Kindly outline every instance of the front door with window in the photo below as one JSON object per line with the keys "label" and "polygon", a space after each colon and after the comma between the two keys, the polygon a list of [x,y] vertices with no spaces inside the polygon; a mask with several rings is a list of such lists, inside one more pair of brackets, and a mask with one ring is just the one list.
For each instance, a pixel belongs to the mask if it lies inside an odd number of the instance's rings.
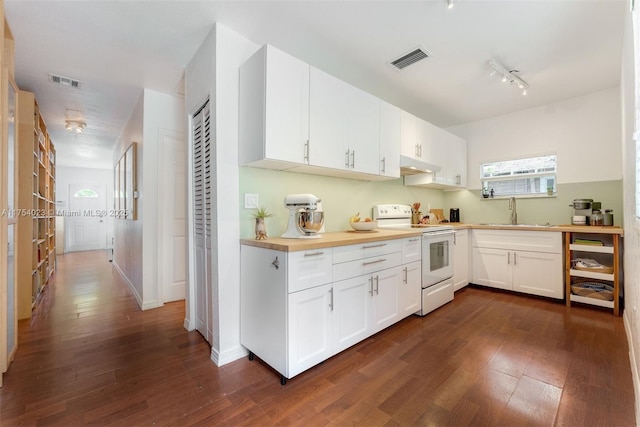
{"label": "front door with window", "polygon": [[65,235],[66,239],[65,246],[67,252],[78,251],[106,249],[106,225],[108,212],[106,202],[106,185],[69,184],[69,209],[65,216],[66,217],[65,226],[66,231]]}

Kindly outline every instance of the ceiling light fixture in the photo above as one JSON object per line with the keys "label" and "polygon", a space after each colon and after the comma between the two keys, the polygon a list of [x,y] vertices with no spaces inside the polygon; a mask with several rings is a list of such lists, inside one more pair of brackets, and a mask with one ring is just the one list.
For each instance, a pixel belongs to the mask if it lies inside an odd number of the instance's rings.
{"label": "ceiling light fixture", "polygon": [[70,132],[74,131],[79,134],[82,133],[86,125],[86,123],[82,121],[70,120],[66,120],[65,125],[65,129]]}
{"label": "ceiling light fixture", "polygon": [[507,83],[507,82],[521,90],[522,90],[522,95],[527,95],[527,90],[529,86],[527,82],[520,78],[517,74],[520,71],[516,70],[508,70],[503,66],[492,60],[489,60],[489,64],[492,68],[491,76],[498,74],[501,78],[502,82]]}
{"label": "ceiling light fixture", "polygon": [[448,9],[452,9],[453,7],[453,0],[447,0],[447,5]]}

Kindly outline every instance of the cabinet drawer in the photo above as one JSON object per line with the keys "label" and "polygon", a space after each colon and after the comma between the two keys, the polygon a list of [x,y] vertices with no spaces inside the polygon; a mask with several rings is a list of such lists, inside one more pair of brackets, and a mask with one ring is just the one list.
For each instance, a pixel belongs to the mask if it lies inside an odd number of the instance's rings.
{"label": "cabinet drawer", "polygon": [[396,252],[401,253],[401,239],[396,240],[380,241],[337,247],[333,248],[333,264],[337,264],[376,256]]}
{"label": "cabinet drawer", "polygon": [[562,232],[556,232],[538,231],[498,230],[478,229],[472,231],[472,246],[477,247],[540,252],[557,253],[562,253]]}
{"label": "cabinet drawer", "polygon": [[377,256],[366,258],[356,260],[333,265],[333,280],[337,281],[366,274],[401,265],[401,253],[399,252],[383,254]]}
{"label": "cabinet drawer", "polygon": [[402,240],[402,264],[405,264],[421,260],[422,241],[421,236],[406,238]]}
{"label": "cabinet drawer", "polygon": [[314,287],[320,285],[332,282],[332,248],[321,249],[288,253],[288,293],[294,292]]}

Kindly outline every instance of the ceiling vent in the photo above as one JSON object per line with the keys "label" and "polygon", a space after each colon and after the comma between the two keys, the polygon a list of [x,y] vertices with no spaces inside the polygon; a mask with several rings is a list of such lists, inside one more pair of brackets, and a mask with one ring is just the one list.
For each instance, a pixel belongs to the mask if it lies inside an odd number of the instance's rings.
{"label": "ceiling vent", "polygon": [[421,60],[429,57],[427,52],[420,48],[417,48],[390,62],[390,65],[400,70],[401,70]]}
{"label": "ceiling vent", "polygon": [[76,88],[80,88],[82,82],[78,80],[75,80],[71,78],[57,75],[53,74],[48,74],[49,81],[53,83],[65,86]]}

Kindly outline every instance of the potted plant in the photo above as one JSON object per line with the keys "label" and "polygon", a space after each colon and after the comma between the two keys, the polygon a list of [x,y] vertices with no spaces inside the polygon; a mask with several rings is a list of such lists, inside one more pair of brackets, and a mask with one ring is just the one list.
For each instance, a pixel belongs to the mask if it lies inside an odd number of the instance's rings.
{"label": "potted plant", "polygon": [[255,231],[256,239],[260,240],[268,238],[264,221],[265,218],[272,216],[272,213],[268,211],[267,207],[257,207],[252,214],[256,221],[255,226]]}

